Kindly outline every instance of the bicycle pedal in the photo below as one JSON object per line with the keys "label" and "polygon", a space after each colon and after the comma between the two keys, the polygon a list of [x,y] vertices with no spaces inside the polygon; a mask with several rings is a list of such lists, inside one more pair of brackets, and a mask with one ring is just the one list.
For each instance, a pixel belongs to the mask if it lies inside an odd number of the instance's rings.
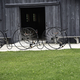
{"label": "bicycle pedal", "polygon": [[31,43],[30,46],[31,49],[33,47]]}

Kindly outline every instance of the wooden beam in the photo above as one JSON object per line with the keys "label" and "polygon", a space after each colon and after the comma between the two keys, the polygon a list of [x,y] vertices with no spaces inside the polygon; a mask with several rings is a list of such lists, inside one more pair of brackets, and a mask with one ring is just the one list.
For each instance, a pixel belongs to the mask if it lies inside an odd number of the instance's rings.
{"label": "wooden beam", "polygon": [[5,4],[6,7],[10,7],[21,6],[31,7],[32,5],[32,7],[35,6],[33,7],[38,6],[53,6],[51,5],[55,6],[59,5],[59,1],[55,1],[53,2],[42,2],[30,3],[9,3]]}

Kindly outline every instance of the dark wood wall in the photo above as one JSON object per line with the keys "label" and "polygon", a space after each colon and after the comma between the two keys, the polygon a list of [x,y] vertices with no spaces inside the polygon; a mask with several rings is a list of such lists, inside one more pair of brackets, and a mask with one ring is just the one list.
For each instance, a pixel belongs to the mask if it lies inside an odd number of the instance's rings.
{"label": "dark wood wall", "polygon": [[61,4],[62,8],[61,6],[62,12],[62,27],[64,28],[68,28],[68,30],[67,34],[71,36],[80,36],[80,0],[60,0],[61,2]]}
{"label": "dark wood wall", "polygon": [[2,1],[0,0],[0,29],[2,29],[1,25],[2,27],[2,8],[1,10],[2,6],[2,3],[1,5]]}
{"label": "dark wood wall", "polygon": [[0,30],[3,30],[1,31],[5,30],[6,26],[4,25],[6,24],[5,19],[6,18],[5,15],[5,1],[4,0],[0,0]]}
{"label": "dark wood wall", "polygon": [[[60,1],[61,5],[61,11],[60,9],[60,5],[56,5],[56,7],[53,3],[53,5],[47,5],[43,6],[45,7],[45,24],[46,26],[44,27],[62,27],[63,29],[68,28],[67,33],[69,36],[80,36],[80,0],[0,0],[0,4],[3,3],[1,4],[3,5],[5,4],[5,6],[3,6],[3,9],[2,12],[0,11],[0,26],[2,24],[1,21],[1,17],[4,24],[3,26],[7,25],[6,26],[6,29],[9,29],[8,33],[9,37],[17,28],[18,30],[18,26],[20,26],[20,7],[22,7],[25,3],[25,7],[28,8],[26,7],[30,7],[32,6],[33,7],[32,5],[30,6],[27,6],[28,3],[33,3],[31,4],[38,2],[37,3],[39,4],[41,2],[47,2],[47,3],[49,2]],[[3,16],[4,14],[3,18],[1,14],[4,12]],[[1,10],[1,8],[2,10],[1,5],[0,6],[0,10]],[[61,13],[63,15],[60,15],[60,11]],[[35,6],[38,7],[40,6]],[[62,21],[62,26],[61,24]],[[23,5],[21,5],[22,3]],[[6,19],[5,18],[6,15]],[[6,22],[4,21],[6,20]],[[14,6],[11,6],[12,5]]]}
{"label": "dark wood wall", "polygon": [[13,33],[18,29],[19,29],[20,25],[19,27],[20,22],[19,19],[20,21],[19,12],[19,8],[17,7],[13,7],[11,8],[7,8],[6,11],[6,29],[8,30],[7,35],[8,33],[8,37],[12,37]]}

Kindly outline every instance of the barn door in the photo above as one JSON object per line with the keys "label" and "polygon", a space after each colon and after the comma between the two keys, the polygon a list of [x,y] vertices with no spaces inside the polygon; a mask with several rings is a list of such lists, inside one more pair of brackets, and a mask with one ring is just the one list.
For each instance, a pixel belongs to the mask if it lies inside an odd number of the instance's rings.
{"label": "barn door", "polygon": [[46,27],[61,27],[60,24],[60,11],[59,6],[46,6],[45,8],[46,20]]}
{"label": "barn door", "polygon": [[[45,15],[46,19],[46,29],[52,27],[61,27],[60,20],[60,10],[59,6],[46,6],[45,9],[45,13],[46,17]],[[52,36],[48,36],[48,40],[50,41],[51,37]]]}
{"label": "barn door", "polygon": [[[19,8],[17,7],[14,7],[10,8],[6,8],[6,29],[8,30],[7,33],[7,37],[11,37],[11,39],[13,35],[16,30],[19,29],[20,25],[20,19],[19,12]],[[15,39],[17,39],[18,33],[17,34]]]}

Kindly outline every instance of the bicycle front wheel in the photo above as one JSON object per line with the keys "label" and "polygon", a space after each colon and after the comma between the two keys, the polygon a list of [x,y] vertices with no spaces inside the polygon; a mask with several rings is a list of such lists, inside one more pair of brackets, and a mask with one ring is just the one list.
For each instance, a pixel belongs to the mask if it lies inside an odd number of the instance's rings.
{"label": "bicycle front wheel", "polygon": [[49,36],[48,40],[49,39],[47,42],[50,47],[54,49],[59,49],[65,46],[66,42],[66,39],[63,34],[65,33],[61,32],[58,28],[50,28],[52,29],[48,30],[47,35],[48,38]]}
{"label": "bicycle front wheel", "polygon": [[52,27],[47,29],[46,29],[43,35],[44,39],[45,39],[46,43],[44,44],[46,48],[51,50],[54,49],[59,49],[65,46],[66,42],[66,38],[64,36],[65,33],[61,31],[57,28],[56,27]]}

